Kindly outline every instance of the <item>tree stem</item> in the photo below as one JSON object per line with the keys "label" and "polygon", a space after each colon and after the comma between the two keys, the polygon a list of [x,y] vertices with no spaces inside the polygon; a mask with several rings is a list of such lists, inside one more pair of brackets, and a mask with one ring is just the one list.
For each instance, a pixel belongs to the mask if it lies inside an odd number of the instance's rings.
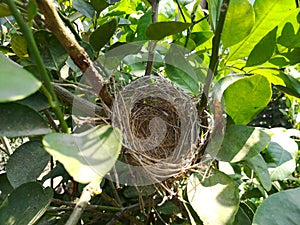
{"label": "tree stem", "polygon": [[46,90],[49,92],[48,99],[49,103],[53,109],[57,117],[60,122],[61,128],[64,133],[69,133],[68,125],[66,123],[64,119],[64,116],[60,108],[60,104],[55,93],[53,88],[51,84],[51,80],[48,74],[37,46],[35,41],[31,30],[24,20],[22,16],[17,9],[16,5],[14,1],[15,0],[7,0],[7,3],[24,36],[27,42],[29,50],[33,59],[36,64],[39,71],[40,77]]}

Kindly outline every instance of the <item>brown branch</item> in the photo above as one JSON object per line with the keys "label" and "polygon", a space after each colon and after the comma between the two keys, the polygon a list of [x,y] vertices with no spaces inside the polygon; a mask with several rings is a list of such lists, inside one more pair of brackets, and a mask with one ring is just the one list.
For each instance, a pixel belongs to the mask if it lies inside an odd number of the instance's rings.
{"label": "brown branch", "polygon": [[37,3],[40,10],[44,15],[47,28],[52,31],[66,50],[74,62],[80,69],[85,75],[87,82],[93,89],[98,95],[107,105],[111,105],[112,101],[106,86],[103,78],[99,72],[97,71],[87,53],[79,44],[76,40],[73,34],[64,24],[56,10],[55,5],[53,0],[36,0]]}

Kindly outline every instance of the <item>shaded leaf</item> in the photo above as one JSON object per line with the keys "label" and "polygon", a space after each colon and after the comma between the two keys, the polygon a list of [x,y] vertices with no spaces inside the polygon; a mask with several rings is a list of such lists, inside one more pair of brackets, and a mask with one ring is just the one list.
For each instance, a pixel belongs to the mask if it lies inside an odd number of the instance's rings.
{"label": "shaded leaf", "polygon": [[189,179],[187,186],[187,193],[189,201],[191,205],[205,225],[210,224],[219,225],[230,224],[233,222],[235,214],[237,213],[239,206],[239,192],[234,180],[227,175],[217,170],[212,170],[212,174],[206,178],[202,182],[202,177],[194,173]]}
{"label": "shaded leaf", "polygon": [[250,219],[244,211],[243,208],[239,207],[238,211],[235,217],[235,219],[233,225],[251,225],[252,223],[251,219]]}
{"label": "shaded leaf", "polygon": [[47,68],[52,69],[57,71],[61,69],[68,57],[68,55],[66,51],[60,43],[58,39],[52,33],[45,30],[40,30],[34,33],[34,37],[42,57],[45,65]]}
{"label": "shaded leaf", "polygon": [[0,209],[0,224],[12,225],[16,224],[34,224],[44,213],[51,202],[53,195],[52,189],[48,188],[44,189],[41,184],[35,182],[31,182],[22,185],[13,191],[3,203]]}
{"label": "shaded leaf", "polygon": [[100,51],[100,49],[108,43],[110,39],[116,31],[118,22],[117,23],[117,18],[112,18],[114,19],[111,19],[107,22],[98,27],[91,35],[89,41],[91,45],[95,51]]}
{"label": "shaded leaf", "polygon": [[73,1],[72,5],[74,9],[75,9],[81,13],[85,16],[89,18],[93,18],[95,11],[93,7],[88,1],[84,0],[73,0]]}
{"label": "shaded leaf", "polygon": [[122,138],[121,133],[117,128],[113,128],[110,126],[105,126],[101,127],[95,127],[82,133],[69,135],[70,134],[60,134],[56,133],[46,135],[43,140],[43,143],[46,151],[48,152],[64,165],[65,168],[72,177],[77,181],[81,183],[88,183],[95,180],[100,180],[108,173],[115,163],[121,149]]}
{"label": "shaded leaf", "polygon": [[43,135],[51,132],[46,122],[37,112],[30,108],[26,106],[20,104],[14,103],[4,103],[0,105],[0,136],[14,137],[25,136]]}
{"label": "shaded leaf", "polygon": [[185,91],[196,95],[199,94],[200,88],[199,82],[194,70],[187,60],[184,55],[186,49],[177,45],[172,45],[169,51],[165,57],[165,70],[168,77],[168,78]]}
{"label": "shaded leaf", "polygon": [[0,54],[0,102],[6,102],[19,100],[24,98],[32,94],[38,90],[41,86],[41,82],[39,81],[27,71],[4,56]]}
{"label": "shaded leaf", "polygon": [[13,190],[13,188],[9,181],[7,177],[7,174],[6,173],[2,173],[1,175],[0,173],[0,209],[2,203],[5,199]]}
{"label": "shaded leaf", "polygon": [[293,26],[292,23],[289,22],[285,24],[280,37],[278,37],[277,42],[279,44],[284,46],[288,48],[291,48],[300,47],[300,29],[295,35],[295,31]]}
{"label": "shaded leaf", "polygon": [[229,47],[241,41],[248,36],[248,35],[251,31],[255,21],[255,16],[253,8],[251,4],[248,0],[231,0],[228,9],[225,20],[224,27],[222,33],[222,41],[224,45],[225,48]]}
{"label": "shaded leaf", "polygon": [[29,22],[32,23],[32,21],[36,15],[38,11],[38,7],[36,1],[34,0],[30,0],[28,3],[27,7],[28,17]]}
{"label": "shaded leaf", "polygon": [[238,80],[232,84],[226,89],[224,93],[225,105],[225,110],[227,114],[231,117],[236,124],[246,124],[253,120],[257,114],[265,108],[269,102],[272,94],[271,85],[267,78],[261,75],[254,75],[242,78]]}
{"label": "shaded leaf", "polygon": [[209,8],[208,6],[209,12],[210,21],[212,21],[212,27],[214,32],[215,32],[217,24],[217,22],[219,18],[221,8],[222,0],[209,0],[207,1],[209,6]]}
{"label": "shaded leaf", "polygon": [[41,111],[50,108],[50,105],[47,99],[44,95],[39,92],[37,92],[32,95],[29,96],[24,99],[18,101],[16,102],[27,106],[35,110],[36,111]]}
{"label": "shaded leaf", "polygon": [[152,10],[150,9],[148,9],[145,13],[138,21],[138,23],[137,27],[136,32],[137,37],[135,39],[136,41],[147,40],[146,31],[147,27],[152,23]]}
{"label": "shaded leaf", "polygon": [[[238,125],[231,125],[226,127],[224,138],[220,148],[217,153],[213,153],[212,155],[216,155],[217,159],[221,161],[230,162],[237,162],[251,158],[259,154],[263,150],[264,150],[266,146],[270,140],[270,136],[258,128],[248,126]],[[212,150],[207,149],[210,154]]]}
{"label": "shaded leaf", "polygon": [[186,23],[173,21],[168,21],[164,22],[158,22],[150,24],[146,30],[146,36],[151,40],[160,40],[167,36],[176,34],[185,30],[191,25],[190,23]]}
{"label": "shaded leaf", "polygon": [[287,74],[280,72],[278,75],[283,81],[285,85],[285,86],[280,85],[276,85],[277,88],[283,92],[290,95],[294,96],[298,98],[300,98],[300,82],[298,80],[291,76]]}
{"label": "shaded leaf", "polygon": [[25,37],[22,35],[18,34],[14,33],[16,34],[11,34],[11,47],[14,53],[21,58],[27,58],[29,57],[27,47],[27,43]]}
{"label": "shaded leaf", "polygon": [[0,3],[0,18],[3,17],[4,17],[12,15],[12,14],[9,8],[6,4],[2,3]]}
{"label": "shaded leaf", "polygon": [[43,148],[43,144],[39,141],[31,141],[25,143],[16,149],[9,159],[6,166],[7,176],[11,184],[15,188],[21,185],[21,184],[33,181],[36,181],[50,160],[50,156]]}
{"label": "shaded leaf", "polygon": [[294,188],[296,189],[282,191],[278,193],[272,195],[265,199],[262,203],[258,208],[254,216],[253,225],[279,225],[283,224],[288,225],[295,225],[299,223],[300,207],[300,188]]}
{"label": "shaded leaf", "polygon": [[245,164],[254,171],[257,175],[263,187],[268,191],[270,191],[272,186],[271,178],[268,169],[268,167],[263,157],[259,154],[251,158],[249,158],[245,160]]}
{"label": "shaded leaf", "polygon": [[109,3],[105,0],[91,0],[91,4],[93,7],[98,13],[102,11],[109,6]]}
{"label": "shaded leaf", "polygon": [[248,67],[262,64],[269,60],[272,56],[275,49],[276,43],[276,35],[278,27],[276,27],[271,31],[256,44],[252,50],[247,60],[246,66],[248,66]]}
{"label": "shaded leaf", "polygon": [[283,18],[284,20],[284,15],[287,15],[291,10],[295,8],[295,4],[294,0],[256,0],[254,4],[255,18],[255,23],[251,32],[244,40],[233,46],[230,50],[229,56],[228,60],[235,60],[249,55],[251,51],[258,42],[268,33],[272,30],[280,23]]}

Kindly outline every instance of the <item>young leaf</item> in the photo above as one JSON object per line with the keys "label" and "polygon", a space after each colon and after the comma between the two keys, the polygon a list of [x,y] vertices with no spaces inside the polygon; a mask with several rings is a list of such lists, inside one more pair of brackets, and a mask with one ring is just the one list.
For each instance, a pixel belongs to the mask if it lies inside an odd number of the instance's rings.
{"label": "young leaf", "polygon": [[77,181],[81,183],[88,183],[97,180],[101,180],[112,168],[116,161],[121,149],[122,138],[121,133],[117,128],[113,128],[110,126],[104,126],[100,127],[95,127],[82,133],[69,135],[70,134],[61,134],[57,133],[49,134],[44,137],[43,142],[45,149],[48,152],[64,165],[65,168],[72,177]]}
{"label": "young leaf", "polygon": [[39,218],[43,215],[47,208],[50,204],[53,196],[53,192],[51,188],[44,189],[42,185],[38,183],[34,182],[30,182],[22,185],[15,189],[7,198],[3,203],[0,209],[0,224],[32,224],[36,223]]}
{"label": "young leaf", "polygon": [[189,201],[191,205],[198,215],[204,224],[210,224],[219,225],[230,224],[232,223],[237,212],[239,207],[239,193],[238,188],[235,183],[233,179],[227,175],[217,170],[212,170],[212,174],[203,180],[199,175],[193,174],[190,177],[187,186],[187,193]]}
{"label": "young leaf", "polygon": [[165,58],[165,63],[166,73],[169,79],[174,82],[174,83],[185,91],[189,93],[191,93],[195,95],[199,94],[199,82],[193,68],[186,59],[184,55],[184,54],[186,50],[185,49],[181,47],[176,45],[172,45],[167,54]]}
{"label": "young leaf", "polygon": [[257,175],[263,187],[268,191],[270,191],[272,186],[271,178],[269,173],[268,171],[268,167],[264,159],[260,154],[257,155],[251,158],[245,160],[245,164],[254,171]]}
{"label": "young leaf", "polygon": [[4,103],[0,105],[0,137],[2,136],[13,137],[28,136],[41,135],[46,134],[51,132],[48,125],[42,117],[35,111],[27,106],[15,103]]}
{"label": "young leaf", "polygon": [[248,35],[251,31],[254,24],[255,18],[255,16],[253,8],[251,4],[248,0],[231,0],[228,9],[225,20],[224,27],[222,33],[222,41],[224,45],[225,48],[229,47],[241,41],[248,36]]}
{"label": "young leaf", "polygon": [[167,36],[176,34],[185,30],[191,25],[190,23],[186,23],[173,21],[168,21],[164,22],[158,22],[150,24],[146,30],[146,36],[151,40],[160,40]]}
{"label": "young leaf", "polygon": [[7,176],[12,186],[15,188],[21,185],[21,184],[33,181],[36,181],[50,160],[50,156],[43,148],[43,144],[39,141],[29,141],[17,148],[11,156],[8,161],[6,166]]}
{"label": "young leaf", "polygon": [[272,91],[271,90],[271,85],[267,78],[261,75],[254,75],[242,78],[238,80],[232,84],[226,89],[224,93],[225,105],[225,110],[227,114],[231,117],[236,124],[246,124],[250,122],[258,113],[266,107],[269,102],[271,98]]}
{"label": "young leaf", "polygon": [[259,65],[264,63],[269,60],[272,56],[276,46],[276,35],[278,27],[276,27],[271,31],[264,37],[258,42],[252,50],[248,58],[246,65],[247,67]]}
{"label": "young leaf", "polygon": [[13,62],[2,55],[0,55],[0,102],[6,102],[19,100],[24,98],[32,94],[38,90],[41,86],[41,82],[39,81],[26,70],[22,68],[18,65]]}
{"label": "young leaf", "polygon": [[254,216],[252,225],[272,225],[277,224],[294,225],[299,224],[300,206],[300,188],[297,188],[289,190],[285,190],[270,196],[262,202],[262,203],[258,208]]}
{"label": "young leaf", "polygon": [[118,24],[117,18],[112,18],[107,22],[98,27],[91,35],[89,41],[91,45],[95,51],[100,51],[103,46],[107,43],[108,43],[110,39],[113,35],[115,32],[117,28],[117,24]]}
{"label": "young leaf", "polygon": [[213,149],[207,149],[207,152],[216,155],[217,160],[228,162],[237,162],[251,158],[259,154],[263,150],[264,150],[266,146],[270,140],[270,136],[264,132],[257,128],[248,126],[238,125],[231,125],[226,127],[224,138],[220,148],[217,153],[212,153]]}
{"label": "young leaf", "polygon": [[241,42],[233,46],[230,50],[228,61],[232,61],[244,57],[248,56],[253,48],[259,41],[262,38],[269,32],[275,28],[281,21],[285,17],[283,16],[288,14],[291,10],[295,8],[295,0],[256,0],[254,4],[255,18],[255,23],[253,28],[250,34]]}

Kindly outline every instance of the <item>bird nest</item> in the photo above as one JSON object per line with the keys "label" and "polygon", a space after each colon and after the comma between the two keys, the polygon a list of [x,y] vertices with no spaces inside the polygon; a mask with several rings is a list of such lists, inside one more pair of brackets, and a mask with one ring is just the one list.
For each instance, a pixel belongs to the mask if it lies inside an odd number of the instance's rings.
{"label": "bird nest", "polygon": [[200,125],[196,108],[190,97],[177,88],[168,80],[162,77],[156,76],[145,76],[134,81],[128,85],[116,95],[112,111],[112,125],[121,129],[123,136],[123,144],[125,148],[124,152],[130,155],[132,165],[137,165],[146,170],[148,174],[155,177],[159,180],[175,176],[188,168],[193,164],[197,152],[195,145],[199,137]]}

